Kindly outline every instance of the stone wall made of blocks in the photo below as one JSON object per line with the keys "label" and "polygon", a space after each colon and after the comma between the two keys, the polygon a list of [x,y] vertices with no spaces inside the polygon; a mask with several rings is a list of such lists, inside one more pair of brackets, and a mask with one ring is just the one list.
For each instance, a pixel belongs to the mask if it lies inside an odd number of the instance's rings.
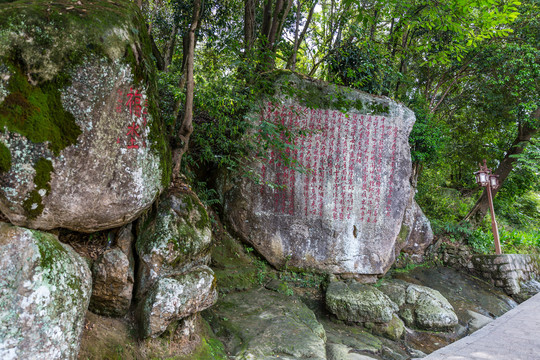
{"label": "stone wall made of blocks", "polygon": [[504,254],[502,255],[473,255],[472,260],[475,272],[479,274],[484,278],[489,281],[495,286],[502,288],[507,294],[512,295],[520,294],[520,283],[528,281],[537,277],[538,273],[538,259],[530,255],[518,254]]}

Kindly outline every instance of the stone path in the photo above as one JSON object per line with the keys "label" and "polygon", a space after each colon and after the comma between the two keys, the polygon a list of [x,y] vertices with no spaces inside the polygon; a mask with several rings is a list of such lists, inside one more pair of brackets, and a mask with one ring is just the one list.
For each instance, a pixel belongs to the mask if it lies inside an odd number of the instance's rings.
{"label": "stone path", "polygon": [[490,360],[540,360],[540,293],[533,297],[476,332],[423,358],[425,360],[463,360],[467,359]]}

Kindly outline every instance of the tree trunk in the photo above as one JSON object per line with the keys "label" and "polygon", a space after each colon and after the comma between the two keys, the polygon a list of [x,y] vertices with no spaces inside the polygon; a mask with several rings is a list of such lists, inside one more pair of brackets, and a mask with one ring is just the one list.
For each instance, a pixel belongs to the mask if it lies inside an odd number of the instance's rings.
{"label": "tree trunk", "polygon": [[295,41],[293,52],[289,58],[287,62],[286,68],[288,69],[295,70],[297,53],[301,43],[302,43],[306,33],[310,25],[315,8],[319,0],[315,0],[312,4],[310,11],[306,20],[306,22],[303,29],[298,38],[298,41]]}
{"label": "tree trunk", "polygon": [[[494,174],[499,176],[500,185],[502,185],[512,170],[515,162],[517,160],[513,155],[521,154],[530,140],[539,130],[539,128],[527,124],[520,126],[518,135],[512,144],[510,148],[494,173]],[[463,220],[463,222],[467,221],[472,223],[474,225],[478,225],[483,219],[489,210],[488,196],[485,191],[483,193],[471,210]],[[540,108],[538,108],[532,116],[536,121],[540,120]],[[495,188],[492,192],[493,196],[499,191]]]}
{"label": "tree trunk", "polygon": [[193,130],[192,120],[193,118],[193,107],[194,85],[193,71],[194,61],[195,33],[198,26],[200,14],[201,0],[194,0],[193,5],[193,13],[191,25],[188,34],[188,38],[189,42],[186,65],[186,97],[182,123],[178,135],[181,141],[181,146],[173,150],[173,182],[180,176],[180,166],[182,157],[188,149],[190,136]]}
{"label": "tree trunk", "polygon": [[287,64],[287,68],[293,71],[295,70],[296,64],[296,54],[298,50],[299,42],[299,31],[300,23],[301,9],[301,5],[300,0],[297,0],[297,5],[296,20],[295,27],[294,42],[292,54],[291,65]]}
{"label": "tree trunk", "polygon": [[163,60],[163,69],[166,73],[167,72],[170,65],[171,64],[174,53],[178,31],[178,26],[175,20],[173,27],[170,39],[167,43]]}
{"label": "tree trunk", "polygon": [[245,9],[244,18],[244,48],[245,54],[249,54],[253,47],[255,39],[255,19],[256,9],[255,0],[245,0],[245,4],[244,11]]}
{"label": "tree trunk", "polygon": [[164,70],[164,60],[160,52],[159,48],[158,48],[152,35],[150,33],[149,35],[152,49],[152,53],[156,59],[156,66],[160,71]]}

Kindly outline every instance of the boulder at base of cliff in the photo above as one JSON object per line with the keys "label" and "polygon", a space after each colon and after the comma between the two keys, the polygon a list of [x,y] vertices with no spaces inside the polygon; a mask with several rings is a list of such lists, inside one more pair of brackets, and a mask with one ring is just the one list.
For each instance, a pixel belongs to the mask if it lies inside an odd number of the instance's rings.
{"label": "boulder at base of cliff", "polygon": [[[284,142],[294,141],[297,148],[269,148],[267,156],[255,157],[249,167],[258,178],[235,176],[225,173],[218,180],[218,188],[223,200],[225,216],[233,231],[255,247],[272,265],[312,269],[337,274],[350,274],[372,280],[389,269],[404,243],[397,243],[406,211],[414,192],[409,183],[412,171],[409,140],[409,134],[415,121],[414,113],[403,105],[383,97],[374,96],[355,90],[301,78],[294,74],[280,74],[275,82],[276,94],[250,115],[253,124],[260,125],[261,139],[277,136],[265,129],[285,129],[281,135]],[[287,162],[305,170],[296,171],[286,167]]]}
{"label": "boulder at base of cliff", "polygon": [[128,0],[95,3],[60,0],[53,3],[16,1],[0,5],[0,209],[13,224],[38,229],[66,228],[82,232],[91,232],[120,226],[132,221],[154,202],[169,179],[170,154],[157,108],[155,76],[150,43],[142,16],[134,3]]}
{"label": "boulder at base of cliff", "polygon": [[132,233],[132,226],[129,224],[118,231],[116,238],[115,245],[111,248],[105,251],[94,263],[92,267],[93,281],[92,295],[90,303],[90,310],[97,314],[112,316],[124,316],[128,311],[130,306],[133,293],[134,277],[134,259],[132,247],[134,237]]}
{"label": "boulder at base of cliff", "polygon": [[85,313],[89,303],[91,288],[91,275],[87,263],[67,245],[60,243],[55,235],[13,226],[6,223],[0,223],[0,358],[4,360],[19,359],[76,359],[79,349],[79,339],[83,329]]}
{"label": "boulder at base of cliff", "polygon": [[287,359],[308,360],[321,360],[326,359],[326,351],[325,347],[326,337],[324,328],[317,320],[314,313],[297,298],[264,289],[259,289],[246,292],[232,293],[227,295],[203,315],[212,319],[210,322],[215,334],[223,341],[227,352],[236,359],[271,360]]}
{"label": "boulder at base of cliff", "polygon": [[136,250],[140,260],[136,287],[137,291],[136,297],[138,301],[137,315],[142,337],[156,337],[164,333],[169,325],[205,309],[214,304],[217,299],[217,290],[213,271],[206,266],[209,261],[209,250],[212,238],[211,226],[206,209],[194,193],[186,189],[182,191],[175,189],[163,194],[155,207],[140,219],[136,246]]}
{"label": "boulder at base of cliff", "polygon": [[355,322],[389,323],[393,318],[393,314],[399,310],[398,306],[393,302],[383,293],[373,286],[361,284],[355,281],[347,282],[336,281],[330,283],[326,292],[326,305],[329,311],[335,315],[338,319]]}
{"label": "boulder at base of cliff", "polygon": [[438,331],[451,331],[458,323],[458,318],[452,306],[448,301],[439,291],[423,286],[411,284],[398,280],[392,280],[382,284],[379,289],[395,302],[399,307],[399,315],[404,321],[407,326],[425,330]]}

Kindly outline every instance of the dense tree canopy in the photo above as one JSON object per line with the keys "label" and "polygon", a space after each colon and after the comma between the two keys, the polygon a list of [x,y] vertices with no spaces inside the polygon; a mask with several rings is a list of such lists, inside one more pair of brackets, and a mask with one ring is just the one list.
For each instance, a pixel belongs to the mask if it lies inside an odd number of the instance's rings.
{"label": "dense tree canopy", "polygon": [[[224,166],[235,168],[254,145],[242,137],[249,125],[243,121],[242,114],[249,107],[261,76],[274,69],[289,69],[310,76],[402,101],[416,112],[417,121],[410,138],[414,169],[413,185],[418,186],[418,200],[433,220],[457,223],[465,217],[480,226],[486,211],[486,203],[472,177],[478,162],[485,158],[504,184],[497,199],[497,207],[510,218],[512,206],[520,196],[527,196],[540,188],[537,137],[540,119],[540,51],[539,0],[492,0],[227,0],[148,0],[141,3],[147,18],[149,31],[155,41],[155,57],[161,67],[162,111],[184,141],[170,140],[178,147],[187,150],[186,119],[190,117],[192,103],[194,114],[194,132],[184,164],[185,171],[204,172]],[[457,193],[450,206],[434,203],[444,189],[454,189]],[[193,76],[190,82],[189,69],[190,55],[193,59]],[[528,224],[536,224],[540,215],[536,214]],[[274,141],[280,137],[267,136]]]}

